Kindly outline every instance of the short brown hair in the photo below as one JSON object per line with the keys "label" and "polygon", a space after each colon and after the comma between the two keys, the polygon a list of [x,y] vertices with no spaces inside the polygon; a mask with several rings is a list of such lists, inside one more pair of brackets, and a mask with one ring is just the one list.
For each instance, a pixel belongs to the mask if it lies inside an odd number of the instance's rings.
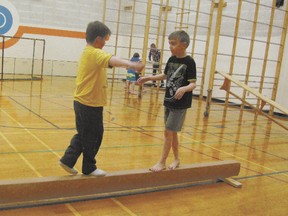
{"label": "short brown hair", "polygon": [[99,37],[103,38],[108,35],[110,36],[111,34],[111,32],[109,28],[103,23],[98,21],[93,21],[95,22],[90,22],[87,27],[86,32],[86,39],[87,43],[93,43],[97,37]]}
{"label": "short brown hair", "polygon": [[169,41],[171,39],[177,39],[182,43],[186,43],[187,47],[189,46],[190,42],[190,38],[188,34],[184,31],[182,30],[178,30],[180,31],[176,31],[170,34],[168,37]]}

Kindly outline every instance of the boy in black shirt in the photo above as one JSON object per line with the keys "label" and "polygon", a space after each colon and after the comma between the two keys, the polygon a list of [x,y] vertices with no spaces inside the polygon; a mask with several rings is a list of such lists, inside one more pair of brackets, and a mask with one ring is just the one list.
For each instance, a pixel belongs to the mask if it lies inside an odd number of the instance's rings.
{"label": "boy in black shirt", "polygon": [[155,76],[142,77],[136,82],[142,84],[148,81],[155,81],[167,79],[165,96],[164,101],[165,119],[165,131],[164,136],[165,136],[162,154],[160,161],[150,168],[151,171],[156,172],[166,169],[166,161],[170,150],[172,146],[174,156],[174,160],[168,167],[168,169],[176,169],[180,163],[178,152],[178,148],[179,144],[178,139],[177,132],[180,131],[183,125],[187,109],[191,107],[192,101],[192,92],[196,87],[196,64],[192,57],[186,54],[186,50],[190,42],[190,36],[184,31],[175,31],[169,35],[169,45],[172,56],[169,59],[165,68],[164,74],[159,74]]}

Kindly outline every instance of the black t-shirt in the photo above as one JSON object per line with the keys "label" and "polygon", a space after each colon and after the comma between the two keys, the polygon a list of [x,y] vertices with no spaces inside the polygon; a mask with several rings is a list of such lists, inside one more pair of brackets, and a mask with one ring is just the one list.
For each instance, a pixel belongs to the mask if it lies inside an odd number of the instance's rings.
{"label": "black t-shirt", "polygon": [[178,88],[189,85],[190,81],[196,81],[196,64],[192,57],[191,56],[187,56],[183,58],[176,58],[175,56],[171,56],[173,57],[170,57],[166,65],[164,73],[168,76],[167,77],[166,90],[164,100],[164,106],[169,107],[167,108],[182,109],[190,108],[192,104],[192,92],[186,92],[180,100],[175,100],[174,96]]}

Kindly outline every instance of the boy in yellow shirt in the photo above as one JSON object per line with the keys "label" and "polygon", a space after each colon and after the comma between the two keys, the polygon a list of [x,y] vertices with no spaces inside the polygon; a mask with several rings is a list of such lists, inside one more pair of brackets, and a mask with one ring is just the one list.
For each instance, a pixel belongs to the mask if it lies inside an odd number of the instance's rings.
{"label": "boy in yellow shirt", "polygon": [[141,71],[144,67],[143,63],[125,60],[107,53],[102,50],[105,44],[109,39],[111,32],[109,28],[104,24],[98,21],[95,21],[88,24],[86,31],[86,40],[87,44],[82,53],[79,63],[76,81],[76,89],[74,93],[74,108],[76,120],[76,126],[77,132],[73,137],[63,156],[59,161],[59,165],[64,169],[71,174],[77,174],[77,170],[73,168],[82,152],[83,153],[82,170],[83,175],[101,176],[105,176],[106,172],[96,167],[96,156],[101,144],[104,131],[103,122],[103,108],[107,103],[107,79],[106,68],[111,67],[118,67],[131,68],[137,71]]}

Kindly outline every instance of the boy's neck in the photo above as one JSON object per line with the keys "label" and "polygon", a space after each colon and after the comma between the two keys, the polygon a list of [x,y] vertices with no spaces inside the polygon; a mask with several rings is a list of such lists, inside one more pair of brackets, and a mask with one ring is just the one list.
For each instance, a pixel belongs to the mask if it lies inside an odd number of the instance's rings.
{"label": "boy's neck", "polygon": [[176,55],[176,58],[183,58],[187,56],[187,54],[185,50],[183,53]]}
{"label": "boy's neck", "polygon": [[97,44],[95,44],[87,43],[87,46],[90,46],[94,48],[101,49],[103,48],[97,46]]}

